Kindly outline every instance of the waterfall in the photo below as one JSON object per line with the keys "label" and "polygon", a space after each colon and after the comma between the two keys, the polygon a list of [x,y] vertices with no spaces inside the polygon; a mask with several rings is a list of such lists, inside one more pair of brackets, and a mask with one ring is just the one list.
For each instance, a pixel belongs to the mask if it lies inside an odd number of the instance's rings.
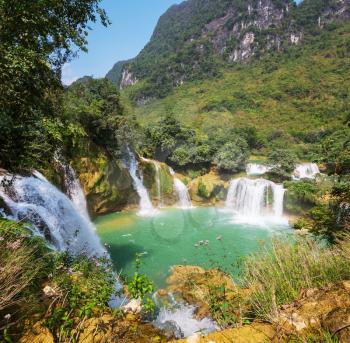
{"label": "waterfall", "polygon": [[163,204],[161,190],[160,171],[160,165],[158,161],[150,160],[143,157],[141,157],[142,160],[148,163],[152,163],[154,166],[156,171],[155,178],[156,183],[157,191],[158,207],[161,208],[163,207]]}
{"label": "waterfall", "polygon": [[174,186],[174,187],[178,197],[178,207],[182,209],[189,209],[193,208],[188,190],[185,184],[179,179],[175,177],[175,173],[173,169],[169,166],[169,171],[172,176],[173,174]]}
{"label": "waterfall", "polygon": [[54,157],[56,162],[62,170],[64,174],[64,184],[66,193],[72,201],[74,205],[80,213],[82,215],[90,221],[90,217],[88,212],[86,198],[81,186],[79,179],[76,174],[75,171],[70,164],[66,163],[62,157],[56,152]]}
{"label": "waterfall", "polygon": [[49,243],[58,250],[66,250],[73,254],[85,253],[90,256],[95,255],[102,255],[106,253],[99,240],[95,232],[95,227],[87,217],[78,211],[70,199],[44,178],[35,172],[34,176],[25,177],[19,176],[8,175],[0,177],[0,195],[11,210],[14,220],[23,220],[32,224],[34,233],[39,233],[46,238]]}
{"label": "waterfall", "polygon": [[272,167],[270,166],[254,163],[248,163],[246,167],[246,172],[248,176],[255,176],[262,175],[266,173],[271,170]]}
{"label": "waterfall", "polygon": [[140,208],[138,214],[142,216],[151,216],[156,214],[158,212],[154,208],[151,201],[147,190],[143,184],[142,179],[138,175],[138,163],[135,156],[132,152],[128,146],[127,148],[128,158],[125,163],[129,171],[130,175],[133,180],[133,184],[137,193],[139,194],[140,200],[139,204]]}
{"label": "waterfall", "polygon": [[157,189],[158,203],[158,207],[162,207],[163,206],[162,201],[161,190],[160,173],[160,167],[158,163],[154,161],[154,163],[156,171],[156,183]]}
{"label": "waterfall", "polygon": [[315,178],[316,175],[320,173],[320,171],[316,163],[305,163],[297,165],[297,166],[293,173],[292,178],[295,180],[299,180],[307,178],[307,179],[311,179]]}
{"label": "waterfall", "polygon": [[278,185],[268,180],[262,179],[258,179],[254,180],[246,178],[240,178],[231,180],[226,202],[226,208],[234,211],[238,216],[240,220],[251,223],[261,223],[262,219],[271,219],[279,221],[283,220],[283,210],[284,190],[282,185]]}

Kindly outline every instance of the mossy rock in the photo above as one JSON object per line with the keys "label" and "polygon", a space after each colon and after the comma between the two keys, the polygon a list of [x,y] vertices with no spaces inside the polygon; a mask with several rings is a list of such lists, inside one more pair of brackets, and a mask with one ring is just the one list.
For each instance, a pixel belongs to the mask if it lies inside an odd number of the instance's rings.
{"label": "mossy rock", "polygon": [[[169,167],[164,163],[158,161],[148,160],[141,160],[139,164],[143,179],[143,183],[148,190],[151,198],[157,205],[160,201],[164,205],[173,205],[176,200],[174,196],[173,176],[170,174]],[[161,199],[159,199],[157,177],[157,173],[159,173],[159,179],[160,191]],[[158,171],[156,170],[158,165]]]}
{"label": "mossy rock", "polygon": [[223,201],[226,199],[228,187],[229,186],[228,182],[222,180],[218,174],[212,171],[208,174],[199,177],[191,181],[189,187],[190,191],[190,195],[193,201],[198,202],[214,202]]}
{"label": "mossy rock", "polygon": [[83,157],[78,160],[73,161],[74,167],[78,175],[83,188],[86,195],[90,214],[94,216],[108,213],[120,210],[131,204],[137,204],[138,200],[138,196],[134,189],[132,181],[128,171],[122,163],[110,157],[104,152],[100,150],[93,155]]}

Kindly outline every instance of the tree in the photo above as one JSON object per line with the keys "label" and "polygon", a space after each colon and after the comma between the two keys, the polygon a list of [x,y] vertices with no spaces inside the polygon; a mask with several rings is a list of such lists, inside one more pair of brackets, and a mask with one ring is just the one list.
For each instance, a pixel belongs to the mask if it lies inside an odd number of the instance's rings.
{"label": "tree", "polygon": [[249,156],[248,145],[246,141],[240,137],[235,137],[233,140],[227,143],[218,150],[214,158],[214,162],[219,169],[228,171],[237,172],[244,169],[246,161]]}
{"label": "tree", "polygon": [[328,171],[333,174],[344,175],[350,173],[350,130],[346,128],[346,129],[336,131],[331,135],[324,140],[322,146],[322,153],[324,157],[324,162],[326,163]]}
{"label": "tree", "polygon": [[278,177],[278,179],[289,179],[296,166],[297,158],[295,154],[291,151],[286,149],[276,149],[271,151],[268,157],[269,164],[273,166],[273,167],[270,173]]}
{"label": "tree", "polygon": [[90,21],[95,22],[99,16],[104,25],[109,24],[105,13],[99,6],[100,0],[24,0],[20,1],[0,0],[0,150],[0,166],[5,168],[26,167],[32,166],[33,162],[42,163],[51,156],[56,143],[55,138],[45,129],[57,124],[60,113],[62,88],[60,78],[62,65],[74,57],[79,50],[86,50],[88,27]]}

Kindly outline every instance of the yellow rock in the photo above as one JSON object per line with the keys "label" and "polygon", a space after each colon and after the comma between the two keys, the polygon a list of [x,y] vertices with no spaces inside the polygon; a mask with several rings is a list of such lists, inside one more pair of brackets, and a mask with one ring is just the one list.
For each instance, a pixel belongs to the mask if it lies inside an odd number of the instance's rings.
{"label": "yellow rock", "polygon": [[[255,323],[251,325],[244,326],[240,328],[229,329],[217,332],[212,333],[207,336],[203,337],[198,337],[195,341],[195,343],[256,343],[263,343],[272,342],[274,338],[276,333],[272,325],[259,323]],[[192,338],[175,341],[172,343],[191,343],[191,340],[194,340],[194,337],[190,337]]]}
{"label": "yellow rock", "polygon": [[51,333],[47,328],[43,326],[41,322],[38,322],[30,328],[27,329],[23,337],[21,338],[19,342],[22,343],[54,343],[54,341],[53,337]]}
{"label": "yellow rock", "polygon": [[195,312],[199,318],[209,315],[209,309],[207,300],[210,287],[220,287],[224,284],[226,293],[228,299],[232,299],[237,295],[239,290],[236,286],[231,278],[217,269],[206,270],[197,266],[174,266],[171,271],[171,275],[168,277],[167,282],[168,286],[166,290],[170,293],[175,293],[177,294],[188,303],[196,305],[199,309]]}
{"label": "yellow rock", "polygon": [[224,181],[216,171],[212,170],[210,173],[206,174],[195,179],[190,182],[189,186],[189,190],[191,198],[194,202],[212,202],[214,203],[221,200],[220,194],[226,188],[228,188],[228,182]]}

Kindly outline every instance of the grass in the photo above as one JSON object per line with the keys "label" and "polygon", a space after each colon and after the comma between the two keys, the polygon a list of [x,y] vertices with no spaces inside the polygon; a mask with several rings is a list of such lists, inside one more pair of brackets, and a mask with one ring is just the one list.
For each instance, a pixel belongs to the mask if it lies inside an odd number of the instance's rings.
{"label": "grass", "polygon": [[309,288],[320,287],[332,282],[350,279],[350,238],[348,237],[337,246],[333,247],[327,246],[323,243],[310,238],[302,237],[297,239],[292,243],[287,240],[275,239],[272,243],[272,247],[266,248],[246,259],[244,263],[242,277],[244,285],[252,290],[250,297],[250,301],[254,315],[258,318],[266,321],[273,322],[277,316],[279,306],[290,303],[300,297],[302,291]]}
{"label": "grass", "polygon": [[29,239],[30,234],[24,225],[18,224],[0,219],[0,333],[15,325],[20,321],[22,317],[31,316],[34,312],[39,310],[39,298],[40,288],[37,287],[37,281],[42,279],[47,263],[43,253],[47,253],[47,249],[41,240],[35,238]]}

